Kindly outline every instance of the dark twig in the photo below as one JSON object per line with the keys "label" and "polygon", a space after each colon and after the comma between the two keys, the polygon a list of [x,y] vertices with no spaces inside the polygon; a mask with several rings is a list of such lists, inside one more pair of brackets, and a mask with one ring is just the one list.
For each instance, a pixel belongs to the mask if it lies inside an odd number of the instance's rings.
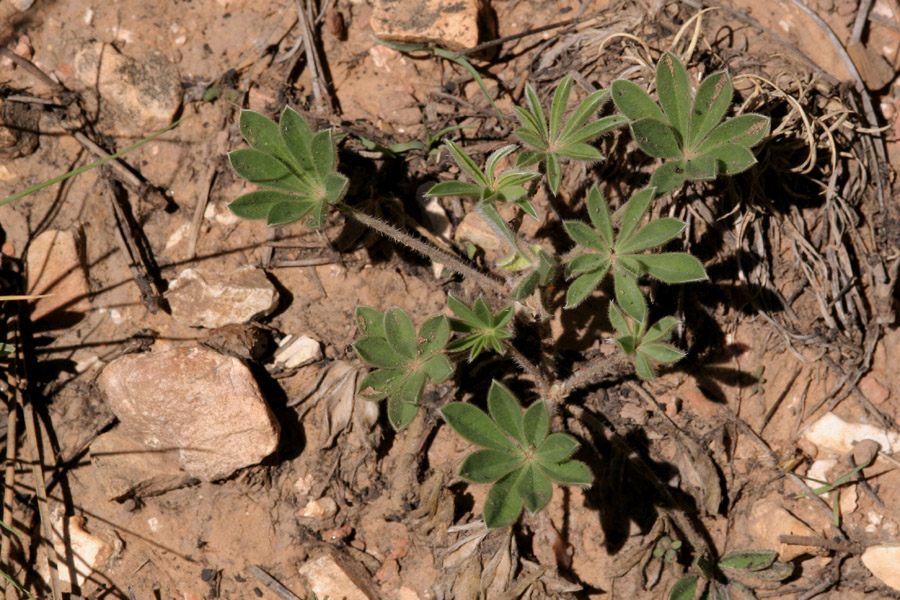
{"label": "dark twig", "polygon": [[256,565],[250,565],[246,570],[276,595],[283,600],[301,600],[300,598],[275,579],[260,567]]}

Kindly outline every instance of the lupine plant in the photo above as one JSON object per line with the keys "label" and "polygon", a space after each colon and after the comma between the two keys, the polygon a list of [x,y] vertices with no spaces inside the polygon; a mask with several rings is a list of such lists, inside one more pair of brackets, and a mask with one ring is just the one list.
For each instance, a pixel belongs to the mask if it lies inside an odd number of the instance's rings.
{"label": "lupine plant", "polygon": [[[553,299],[563,265],[566,310],[605,290],[604,281],[612,274],[612,295],[604,313],[614,329],[616,346],[633,360],[638,378],[655,378],[657,366],[677,362],[685,353],[667,341],[680,322],[673,316],[651,319],[653,310],[642,287],[647,276],[666,284],[681,284],[706,279],[706,270],[697,258],[681,251],[650,252],[675,243],[687,225],[672,217],[647,220],[654,202],[690,181],[705,181],[746,170],[756,162],[752,150],[769,132],[769,119],[760,115],[742,115],[726,120],[734,91],[728,73],[717,72],[704,79],[693,94],[687,70],[675,54],[664,53],[655,71],[658,102],[632,81],[618,80],[607,90],[591,91],[566,118],[573,82],[566,76],[556,89],[547,118],[535,89],[526,86],[527,107],[514,108],[521,125],[514,133],[526,148],[510,163],[519,146],[505,145],[488,156],[483,169],[460,145],[448,140],[444,146],[469,181],[443,180],[428,195],[468,197],[513,250],[490,274],[342,201],[349,181],[336,171],[336,153],[330,129],[316,133],[296,111],[285,109],[278,125],[259,114],[243,110],[240,130],[251,147],[230,153],[236,173],[265,188],[242,196],[229,205],[237,215],[278,225],[306,217],[308,226],[321,227],[332,207],[470,279],[486,293],[470,303],[449,295],[449,311],[456,316],[435,315],[418,326],[402,309],[360,307],[356,314],[360,337],[352,346],[361,360],[375,369],[361,383],[358,395],[374,401],[386,399],[388,420],[398,431],[415,419],[427,381],[442,382],[454,375],[453,359],[473,359],[488,351],[513,356],[548,397],[535,399],[524,412],[515,396],[498,380],[492,381],[485,412],[473,404],[453,402],[440,409],[444,420],[463,438],[481,448],[463,460],[460,477],[474,483],[492,483],[483,515],[488,528],[508,527],[517,520],[523,507],[536,513],[550,501],[553,483],[586,486],[592,481],[588,466],[572,457],[580,445],[571,435],[550,431],[549,403],[563,402],[572,389],[542,366],[532,364],[514,344],[515,302],[536,293],[541,304]],[[497,210],[497,202],[513,202],[529,219],[539,216],[532,201],[543,173],[548,190],[556,196],[562,181],[562,159],[593,163],[604,158],[591,143],[602,134],[627,126],[639,150],[664,161],[650,176],[649,183],[613,210],[597,187],[586,194],[587,221],[569,220],[563,224],[575,247],[562,257],[539,245],[526,243]],[[675,598],[681,600],[699,589],[701,578],[682,581]],[[595,118],[610,96],[619,114]],[[465,371],[457,375],[465,386]]]}

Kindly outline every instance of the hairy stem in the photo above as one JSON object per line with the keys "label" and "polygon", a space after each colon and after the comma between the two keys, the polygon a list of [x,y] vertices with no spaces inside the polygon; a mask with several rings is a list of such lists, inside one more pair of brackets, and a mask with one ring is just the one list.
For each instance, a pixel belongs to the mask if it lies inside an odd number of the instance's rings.
{"label": "hairy stem", "polygon": [[489,290],[504,297],[507,293],[505,285],[500,281],[476,270],[459,259],[444,251],[432,246],[385,222],[341,202],[334,205],[344,213],[385,236],[415,251],[463,276],[471,279],[484,289]]}
{"label": "hairy stem", "polygon": [[518,350],[513,343],[507,340],[503,340],[503,345],[510,355],[535,382],[539,389],[540,395],[549,403],[551,402],[550,393],[550,385],[547,379],[540,370],[538,366],[533,363]]}
{"label": "hairy stem", "polygon": [[591,365],[581,368],[560,384],[556,394],[560,399],[564,398],[577,389],[590,384],[595,381],[610,373],[616,368],[626,362],[627,358],[622,352],[617,352],[609,356],[597,360]]}

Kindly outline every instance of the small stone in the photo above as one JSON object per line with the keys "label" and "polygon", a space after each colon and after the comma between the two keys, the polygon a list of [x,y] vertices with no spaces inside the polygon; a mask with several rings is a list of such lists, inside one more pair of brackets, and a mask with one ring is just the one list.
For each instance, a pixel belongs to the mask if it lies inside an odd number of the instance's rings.
{"label": "small stone", "polygon": [[292,369],[300,367],[322,359],[323,355],[320,342],[305,335],[297,337],[292,335],[288,335],[283,339],[279,345],[279,349],[275,352],[274,361],[276,365],[285,369]]}
{"label": "small stone", "polygon": [[24,12],[30,9],[34,5],[34,0],[9,0],[9,3],[12,7],[21,12]]}
{"label": "small stone", "polygon": [[417,591],[406,583],[399,588],[398,593],[398,600],[420,600],[420,597]]}
{"label": "small stone", "polygon": [[278,306],[279,294],[262,270],[251,266],[246,266],[234,271],[222,273],[190,268],[183,270],[170,287],[166,295],[174,319],[185,325],[197,327],[216,328],[231,324],[244,323],[269,314]]}
{"label": "small stone", "polygon": [[215,481],[229,476],[237,470],[258,463],[277,448],[280,428],[268,407],[251,372],[239,359],[225,356],[204,347],[187,347],[161,352],[123,356],[109,364],[97,380],[112,410],[120,420],[122,432],[131,435],[148,449],[158,452],[162,450],[177,450],[181,467],[190,475],[203,481]]}
{"label": "small stone", "polygon": [[132,497],[144,497],[157,495],[188,485],[194,479],[182,470],[177,450],[149,451],[145,445],[130,435],[115,429],[98,437],[90,446],[91,462],[97,473],[97,478],[108,500],[117,501]]}
{"label": "small stone", "polygon": [[325,519],[332,517],[337,513],[338,508],[336,502],[331,498],[326,496],[317,500],[310,500],[301,512],[301,516],[306,518]]}
{"label": "small stone", "polygon": [[89,285],[73,233],[68,231],[48,230],[34,239],[28,249],[26,260],[28,275],[28,293],[36,295],[52,294],[52,296],[38,299],[33,303],[31,317],[34,322],[43,318],[43,324],[51,326],[69,326],[81,319],[91,309]]}
{"label": "small stone", "polygon": [[870,374],[862,378],[859,383],[859,389],[870,401],[876,404],[881,404],[887,400],[890,395],[890,391],[872,375]]}
{"label": "small stone", "polygon": [[502,242],[498,233],[493,229],[485,218],[479,214],[474,212],[469,212],[463,219],[457,228],[455,235],[456,240],[463,240],[471,243],[488,252],[496,252],[501,250]]}
{"label": "small stone", "polygon": [[895,590],[900,591],[900,556],[900,544],[895,543],[891,544],[882,544],[871,546],[865,550],[862,556],[862,562],[871,573],[885,584]]}
{"label": "small stone", "polygon": [[75,56],[74,65],[76,75],[83,85],[89,88],[95,86],[101,97],[122,112],[124,118],[118,120],[116,125],[120,130],[132,133],[144,133],[156,131],[169,125],[180,107],[182,99],[181,78],[177,68],[159,51],[153,50],[136,59],[123,55],[110,44],[95,43],[86,47]]}
{"label": "small stone", "polygon": [[81,587],[93,573],[106,569],[112,559],[120,554],[123,547],[122,541],[111,531],[105,532],[103,536],[93,534],[85,530],[86,519],[82,516],[65,517],[60,509],[51,515],[54,543],[54,547],[63,565],[71,565],[75,569],[59,568],[59,580],[72,584],[71,571],[74,570],[77,583]]}
{"label": "small stone", "polygon": [[337,559],[329,553],[309,561],[299,568],[299,572],[307,581],[308,591],[320,598],[327,597],[332,600],[376,600],[377,596],[374,594],[373,585],[365,580],[364,570],[360,567],[355,568],[341,560],[340,564]]}
{"label": "small stone", "polygon": [[483,22],[479,0],[375,0],[370,24],[377,38],[388,41],[404,43],[418,43],[431,44],[452,50],[460,50],[476,46],[479,42],[479,23]]}
{"label": "small stone", "polygon": [[780,560],[789,561],[804,554],[815,554],[819,552],[818,548],[807,546],[781,543],[779,537],[783,535],[812,536],[817,536],[815,531],[773,500],[769,499],[758,502],[753,507],[750,517],[751,521],[750,528],[752,534],[764,548],[777,548]]}
{"label": "small stone", "polygon": [[803,434],[804,438],[813,444],[821,451],[828,451],[840,454],[848,452],[853,448],[854,442],[870,439],[880,444],[882,451],[888,454],[900,449],[900,435],[894,431],[890,431],[868,424],[848,423],[833,413],[828,412],[819,419]]}

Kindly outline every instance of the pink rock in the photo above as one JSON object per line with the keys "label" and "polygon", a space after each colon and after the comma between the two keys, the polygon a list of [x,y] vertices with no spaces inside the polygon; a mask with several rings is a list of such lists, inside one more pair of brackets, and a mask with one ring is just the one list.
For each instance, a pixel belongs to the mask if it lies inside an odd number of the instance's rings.
{"label": "pink rock", "polygon": [[255,318],[269,314],[278,306],[279,294],[262,270],[251,266],[247,266],[230,272],[222,272],[188,268],[181,272],[165,294],[170,305],[173,319],[183,324],[196,327],[217,328],[225,325],[246,323]]}
{"label": "pink rock", "polygon": [[376,37],[383,40],[405,43],[417,43],[434,44],[447,49],[458,50],[474,47],[479,43],[479,23],[489,20],[483,18],[487,13],[483,2],[476,0],[375,0],[373,12],[370,23]]}
{"label": "pink rock", "polygon": [[860,391],[872,402],[876,404],[880,404],[887,400],[890,395],[889,389],[879,382],[871,373],[860,379],[859,386]]}
{"label": "pink rock", "polygon": [[177,450],[181,467],[190,475],[204,481],[212,481],[228,477],[238,469],[256,464],[276,449],[280,429],[248,368],[239,360],[202,347],[192,347],[154,353],[123,356],[108,365],[98,380],[112,410],[120,420],[122,431],[130,434],[148,449],[156,451]]}

